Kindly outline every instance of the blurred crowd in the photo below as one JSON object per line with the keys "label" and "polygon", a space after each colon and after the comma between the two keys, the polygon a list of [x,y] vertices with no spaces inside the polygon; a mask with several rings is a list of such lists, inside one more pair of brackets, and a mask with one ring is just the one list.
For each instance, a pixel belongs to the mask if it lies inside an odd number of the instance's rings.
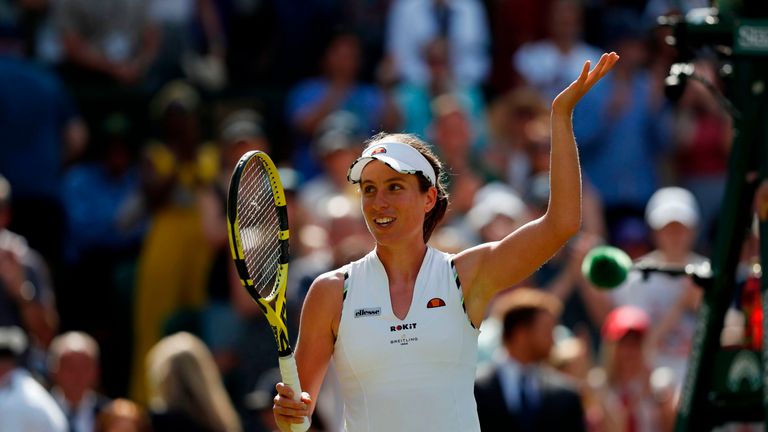
{"label": "blurred crowd", "polygon": [[[272,332],[232,271],[224,209],[229,177],[239,157],[248,150],[266,150],[277,162],[287,194],[291,231],[290,316],[294,338],[302,299],[314,277],[364,255],[373,245],[360,212],[356,188],[348,183],[345,174],[369,137],[380,131],[403,131],[424,137],[448,167],[451,203],[446,219],[432,237],[432,245],[449,252],[499,238],[546,211],[549,188],[549,104],[579,73],[586,59],[595,63],[604,50],[620,53],[620,63],[579,104],[573,118],[584,177],[583,231],[528,280],[495,301],[482,328],[476,395],[484,431],[516,423],[517,430],[670,431],[689,353],[702,291],[685,277],[633,274],[614,292],[598,290],[582,276],[581,260],[595,245],[608,244],[624,249],[635,261],[677,266],[705,262],[711,252],[732,139],[730,116],[704,84],[692,80],[675,103],[664,97],[664,80],[678,53],[666,43],[671,29],[656,26],[656,17],[709,5],[701,0],[20,0],[0,2],[0,392],[18,394],[13,408],[0,407],[0,430],[23,430],[27,424],[54,431],[272,430],[272,395],[279,376]],[[331,372],[313,422],[314,430],[339,431],[339,403]],[[754,231],[747,234],[740,265],[740,283],[754,282],[758,253]],[[705,54],[695,60],[697,74],[719,87],[717,58]],[[739,330],[723,336],[733,346],[760,342],[761,336]],[[735,299],[731,319],[745,319],[746,308]]]}

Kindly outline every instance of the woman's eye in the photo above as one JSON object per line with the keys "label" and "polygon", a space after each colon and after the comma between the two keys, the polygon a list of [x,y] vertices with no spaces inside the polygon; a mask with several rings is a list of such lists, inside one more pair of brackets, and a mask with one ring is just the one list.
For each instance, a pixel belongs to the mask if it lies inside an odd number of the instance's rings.
{"label": "woman's eye", "polygon": [[363,193],[364,193],[368,194],[373,192],[374,190],[375,189],[371,186],[367,186],[363,188]]}
{"label": "woman's eye", "polygon": [[401,190],[402,188],[402,186],[398,184],[394,184],[390,185],[390,190],[394,191]]}

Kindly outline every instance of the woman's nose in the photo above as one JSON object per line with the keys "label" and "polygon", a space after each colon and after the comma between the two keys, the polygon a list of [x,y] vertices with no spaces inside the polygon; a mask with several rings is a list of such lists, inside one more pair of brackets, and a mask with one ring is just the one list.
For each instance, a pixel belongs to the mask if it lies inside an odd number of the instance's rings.
{"label": "woman's nose", "polygon": [[377,191],[374,196],[372,202],[374,209],[380,209],[388,207],[388,201],[384,193],[380,191]]}

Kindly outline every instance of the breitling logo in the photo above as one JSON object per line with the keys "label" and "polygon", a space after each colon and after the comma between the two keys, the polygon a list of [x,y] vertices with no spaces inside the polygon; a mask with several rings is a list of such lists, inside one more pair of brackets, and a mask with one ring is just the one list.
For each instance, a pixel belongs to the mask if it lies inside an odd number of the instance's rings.
{"label": "breitling logo", "polygon": [[391,340],[390,342],[392,345],[396,345],[405,346],[418,341],[418,337],[413,336],[409,336],[406,334],[402,334],[399,338]]}

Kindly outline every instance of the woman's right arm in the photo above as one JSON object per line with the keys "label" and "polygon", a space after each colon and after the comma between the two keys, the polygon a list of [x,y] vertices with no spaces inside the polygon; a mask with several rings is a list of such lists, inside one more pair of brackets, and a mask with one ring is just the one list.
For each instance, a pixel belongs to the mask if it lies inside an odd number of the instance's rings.
{"label": "woman's right arm", "polygon": [[310,416],[314,410],[316,401],[310,397],[318,394],[334,349],[335,341],[342,310],[344,274],[338,271],[334,271],[322,275],[315,279],[306,296],[302,310],[298,340],[295,355],[299,377],[303,392],[302,401],[298,403],[292,399],[293,393],[292,389],[282,383],[277,384],[278,395],[274,399],[273,414],[282,431],[290,431],[290,423],[301,423],[304,416]]}

